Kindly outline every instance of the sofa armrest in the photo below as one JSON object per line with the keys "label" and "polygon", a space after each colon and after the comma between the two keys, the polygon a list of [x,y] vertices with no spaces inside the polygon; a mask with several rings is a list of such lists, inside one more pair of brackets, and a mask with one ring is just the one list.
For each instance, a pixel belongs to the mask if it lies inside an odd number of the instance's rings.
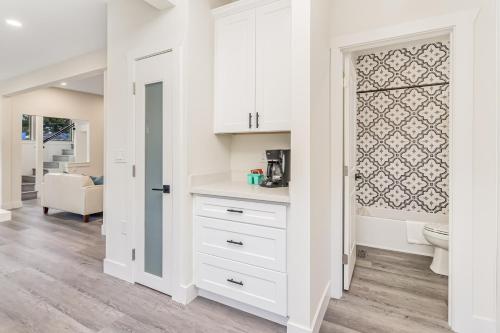
{"label": "sofa armrest", "polygon": [[83,207],[82,215],[88,215],[101,212],[103,211],[103,185],[97,185],[93,186],[82,187],[83,197]]}

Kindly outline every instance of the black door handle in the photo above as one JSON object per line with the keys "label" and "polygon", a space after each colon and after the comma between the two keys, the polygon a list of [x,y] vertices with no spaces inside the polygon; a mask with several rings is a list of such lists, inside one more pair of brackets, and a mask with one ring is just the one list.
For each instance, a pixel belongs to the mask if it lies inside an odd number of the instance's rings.
{"label": "black door handle", "polygon": [[170,193],[170,185],[163,185],[163,187],[161,188],[153,188],[150,190],[156,191],[160,191],[164,193]]}
{"label": "black door handle", "polygon": [[243,210],[229,209],[227,209],[227,212],[235,213],[239,213],[242,214],[243,212]]}

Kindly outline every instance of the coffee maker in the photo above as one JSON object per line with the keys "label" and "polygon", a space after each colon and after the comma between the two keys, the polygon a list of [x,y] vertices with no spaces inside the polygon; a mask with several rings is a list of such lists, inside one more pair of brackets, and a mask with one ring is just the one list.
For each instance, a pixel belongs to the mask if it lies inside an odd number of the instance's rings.
{"label": "coffee maker", "polygon": [[288,187],[290,179],[290,149],[279,149],[277,150],[266,150],[267,166],[267,170],[264,181],[261,184],[262,187],[267,187],[271,188],[278,187]]}

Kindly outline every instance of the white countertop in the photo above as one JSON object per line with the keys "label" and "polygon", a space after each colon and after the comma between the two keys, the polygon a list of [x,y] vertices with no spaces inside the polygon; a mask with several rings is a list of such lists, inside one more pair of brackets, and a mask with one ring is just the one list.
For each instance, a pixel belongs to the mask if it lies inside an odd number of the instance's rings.
{"label": "white countertop", "polygon": [[290,203],[289,191],[289,187],[270,188],[266,188],[256,185],[249,185],[244,182],[222,181],[207,184],[199,185],[191,187],[190,192],[194,194],[210,195],[246,199],[277,202],[284,203]]}

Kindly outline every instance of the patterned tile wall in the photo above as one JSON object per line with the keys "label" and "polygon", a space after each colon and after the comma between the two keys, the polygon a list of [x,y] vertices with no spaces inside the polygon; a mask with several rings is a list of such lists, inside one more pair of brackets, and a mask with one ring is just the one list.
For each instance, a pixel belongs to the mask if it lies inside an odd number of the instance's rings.
{"label": "patterned tile wall", "polygon": [[448,169],[449,65],[449,42],[434,42],[419,44],[362,55],[357,58],[357,98],[358,102],[357,125],[357,172],[360,177],[357,182],[357,202],[363,206],[380,207],[419,212],[436,213],[448,213]]}

